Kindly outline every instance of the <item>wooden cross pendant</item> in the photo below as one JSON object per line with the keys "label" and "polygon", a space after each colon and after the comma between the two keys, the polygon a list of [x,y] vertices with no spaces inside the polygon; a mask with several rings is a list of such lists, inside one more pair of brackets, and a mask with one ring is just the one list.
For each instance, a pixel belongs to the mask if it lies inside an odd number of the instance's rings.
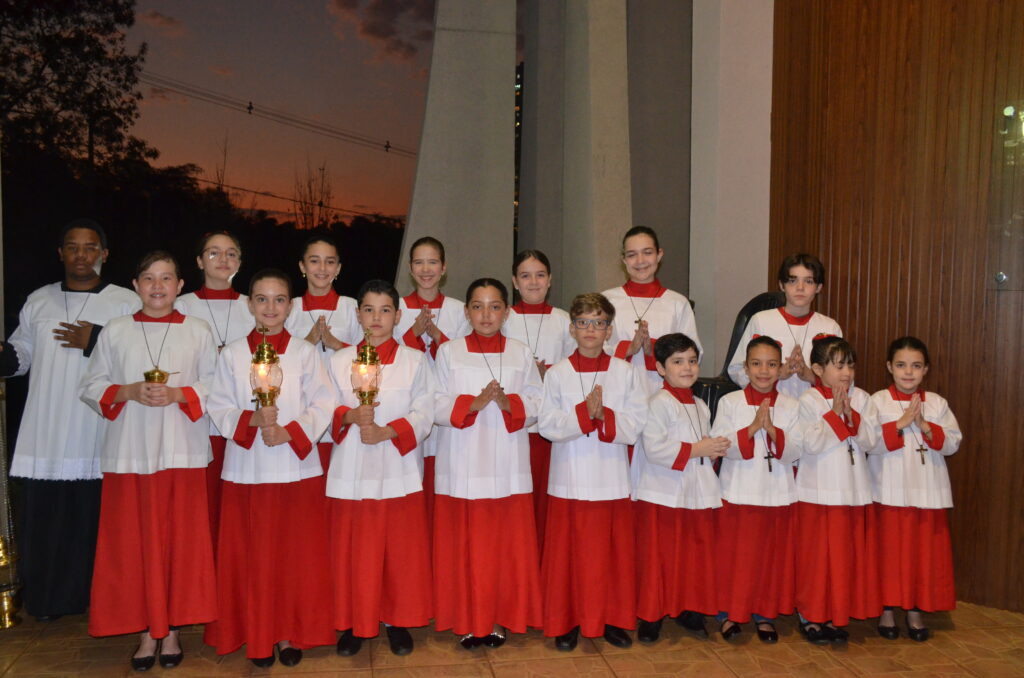
{"label": "wooden cross pendant", "polygon": [[915,450],[919,452],[922,466],[926,463],[925,460],[925,453],[927,449],[923,444],[919,444],[919,445]]}

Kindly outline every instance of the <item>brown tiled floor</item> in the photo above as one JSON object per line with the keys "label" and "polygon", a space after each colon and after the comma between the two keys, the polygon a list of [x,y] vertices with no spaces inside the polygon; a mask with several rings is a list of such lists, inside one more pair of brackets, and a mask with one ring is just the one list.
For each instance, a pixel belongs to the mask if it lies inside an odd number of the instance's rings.
{"label": "brown tiled floor", "polygon": [[[696,640],[668,620],[659,643],[619,650],[598,639],[582,639],[574,653],[560,653],[538,632],[513,637],[502,649],[471,652],[460,649],[451,634],[415,629],[416,651],[408,657],[393,657],[383,639],[370,640],[355,658],[340,658],[331,647],[308,650],[300,666],[257,669],[239,652],[222,657],[202,645],[200,627],[182,633],[187,658],[172,676],[247,676],[300,674],[304,678],[324,676],[410,678],[428,677],[455,678],[544,676],[559,677],[651,676],[740,677],[820,676],[825,677],[865,676],[922,677],[969,676],[1001,677],[1024,676],[1024,615],[963,603],[954,613],[929,616],[934,638],[920,645],[904,637],[894,642],[877,637],[872,622],[855,622],[850,626],[851,642],[845,646],[812,647],[801,639],[791,619],[779,620],[780,644],[768,646],[757,641],[749,624],[737,642],[727,643],[714,633],[710,640]],[[87,634],[84,615],[44,625],[27,618],[20,626],[0,632],[0,677],[5,678],[28,676],[133,676],[127,662],[137,642],[135,635],[93,640]],[[168,673],[156,666],[151,673]]]}

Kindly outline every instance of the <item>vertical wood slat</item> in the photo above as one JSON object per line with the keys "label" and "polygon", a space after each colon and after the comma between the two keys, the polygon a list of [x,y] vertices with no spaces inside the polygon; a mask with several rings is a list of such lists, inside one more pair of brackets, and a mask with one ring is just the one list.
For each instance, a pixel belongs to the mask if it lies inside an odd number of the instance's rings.
{"label": "vertical wood slat", "polygon": [[1016,411],[1024,362],[1020,349],[1024,331],[1024,292],[995,292],[989,283],[993,270],[989,224],[1002,213],[1022,210],[1024,152],[1015,166],[1006,166],[996,128],[1003,105],[1024,105],[1024,0],[910,0],[892,3],[873,0],[776,0],[773,82],[770,268],[790,251],[818,252],[830,271],[819,309],[838,320],[859,352],[858,382],[870,391],[886,386],[885,351],[890,340],[907,332],[923,338],[931,349],[933,369],[928,386],[948,397],[967,435],[961,452],[949,460],[957,507],[951,513],[959,594],[962,599],[1019,610],[1024,606],[1024,463],[1016,463],[1024,422]]}

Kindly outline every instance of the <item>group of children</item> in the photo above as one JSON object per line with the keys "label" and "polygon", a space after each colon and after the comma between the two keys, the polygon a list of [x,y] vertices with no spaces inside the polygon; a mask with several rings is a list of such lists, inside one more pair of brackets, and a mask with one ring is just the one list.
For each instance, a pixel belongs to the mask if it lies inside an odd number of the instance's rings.
{"label": "group of children", "polygon": [[[580,634],[626,648],[633,628],[640,643],[656,643],[665,616],[704,636],[706,615],[716,616],[726,640],[752,619],[761,641],[776,642],[775,617],[799,612],[801,631],[811,643],[842,642],[849,618],[879,617],[879,634],[899,637],[893,610],[906,608],[909,637],[924,641],[929,634],[919,613],[954,607],[947,509],[952,503],[944,457],[955,452],[962,436],[944,398],[921,389],[929,364],[927,347],[912,336],[893,341],[887,358],[894,385],[871,396],[854,385],[856,354],[833,321],[810,309],[824,281],[824,266],[810,254],[789,256],[778,271],[786,306],[754,315],[729,370],[742,389],[723,397],[713,423],[705,403],[692,395],[702,351],[689,301],[657,282],[663,252],[653,230],[638,225],[622,239],[627,284],[605,292],[578,295],[566,313],[546,303],[553,272],[543,252],[522,251],[513,263],[514,306],[502,281],[482,277],[468,287],[464,304],[440,293],[447,265],[442,243],[422,237],[409,250],[414,292],[402,299],[387,281],[368,281],[353,300],[333,292],[341,262],[335,245],[319,237],[308,242],[299,265],[308,290],[294,299],[288,275],[268,268],[252,276],[248,297],[230,288],[241,261],[240,243],[227,232],[206,237],[196,261],[206,280],[199,291],[178,298],[183,282],[173,258],[157,251],[141,261],[134,281],[142,310],[110,321],[99,337],[80,386],[81,397],[109,420],[100,460],[104,482],[90,621],[93,636],[143,631],[132,667],[175,666],[183,659],[176,626],[206,622],[206,641],[223,654],[242,647],[257,666],[298,664],[304,648],[336,642],[338,654],[350,656],[383,624],[393,653],[412,652],[411,626],[452,630],[466,649],[502,646],[508,634],[541,627],[560,650],[572,651]],[[249,375],[251,356],[264,335],[277,351],[284,379],[276,405],[256,407]],[[353,359],[368,342],[383,363],[376,402],[362,405],[351,380]],[[166,384],[148,383],[141,375],[155,368],[170,374]]]}

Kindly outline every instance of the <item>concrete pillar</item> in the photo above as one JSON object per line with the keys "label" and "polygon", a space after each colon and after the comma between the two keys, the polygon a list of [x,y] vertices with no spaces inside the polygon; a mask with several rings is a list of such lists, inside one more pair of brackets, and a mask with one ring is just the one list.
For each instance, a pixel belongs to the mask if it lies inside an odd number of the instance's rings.
{"label": "concrete pillar", "polygon": [[402,259],[396,281],[402,293],[409,289],[406,261],[408,246],[420,236],[431,235],[445,243],[449,265],[446,293],[461,299],[469,282],[480,276],[506,277],[512,259],[514,174],[514,98],[516,21],[515,0],[437,0],[434,37],[425,113],[408,224],[404,235]]}
{"label": "concrete pillar", "polygon": [[693,0],[693,79],[692,110],[690,292],[697,305],[697,325],[705,350],[701,374],[712,375],[721,371],[737,311],[752,297],[765,290],[768,262],[773,0]]}

